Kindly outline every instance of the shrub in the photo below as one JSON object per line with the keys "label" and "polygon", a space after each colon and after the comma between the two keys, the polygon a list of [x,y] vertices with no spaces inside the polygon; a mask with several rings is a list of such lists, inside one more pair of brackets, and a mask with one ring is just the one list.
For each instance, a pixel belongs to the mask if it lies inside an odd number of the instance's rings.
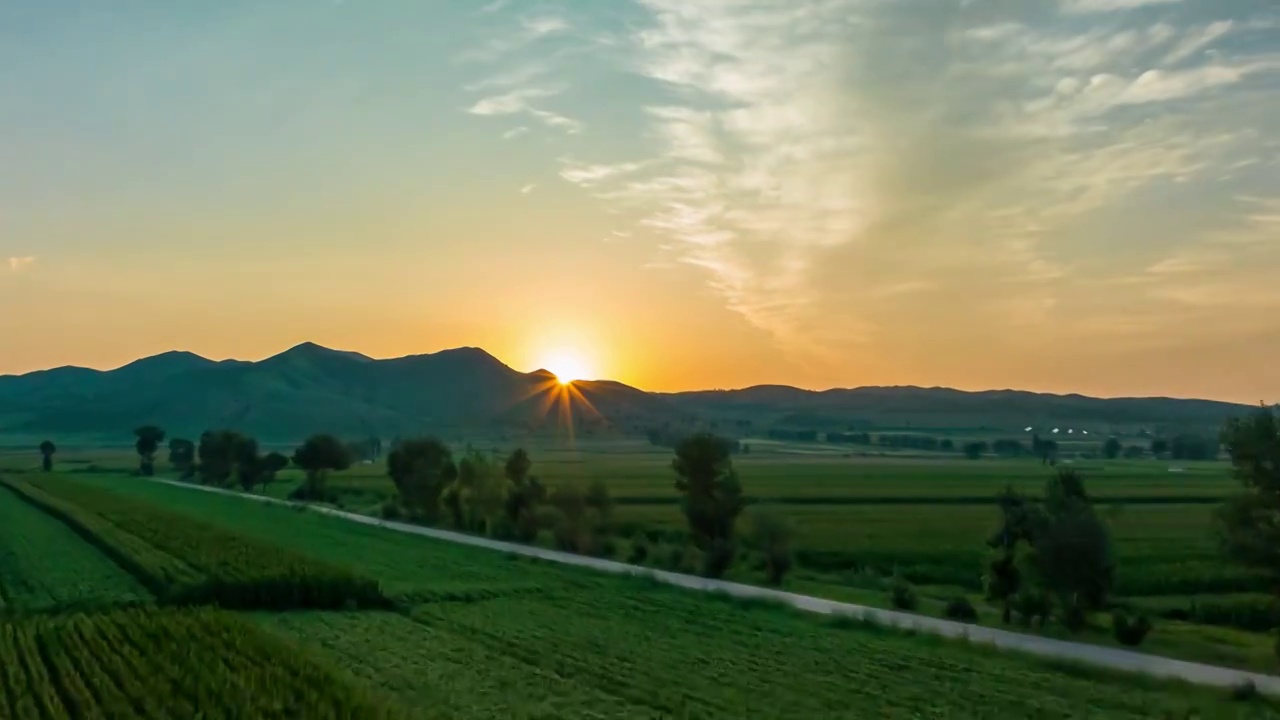
{"label": "shrub", "polygon": [[1146,616],[1141,614],[1132,620],[1125,611],[1115,611],[1112,616],[1113,634],[1117,641],[1126,646],[1135,647],[1141,644],[1152,629],[1152,624]]}
{"label": "shrub", "polygon": [[1012,605],[1022,624],[1029,626],[1035,619],[1040,627],[1044,626],[1052,609],[1052,604],[1049,598],[1045,593],[1036,591],[1024,591],[1019,593],[1014,597]]}
{"label": "shrub", "polygon": [[649,553],[649,546],[647,541],[643,535],[636,535],[631,542],[631,548],[628,556],[626,562],[635,565],[641,565],[648,559]]}
{"label": "shrub", "polygon": [[968,623],[978,620],[978,613],[966,596],[958,596],[949,601],[945,609],[945,617],[950,619]]}
{"label": "shrub", "polygon": [[731,540],[717,539],[708,544],[703,560],[703,575],[709,578],[721,578],[732,565],[736,549],[734,544]]}
{"label": "shrub", "polygon": [[404,516],[404,512],[398,500],[393,498],[385,500],[381,505],[380,510],[380,515],[383,519],[392,520],[401,520]]}
{"label": "shrub", "polygon": [[915,611],[918,605],[918,598],[913,586],[904,579],[900,577],[895,577],[892,582],[890,590],[891,602],[894,608],[907,611]]}
{"label": "shrub", "polygon": [[1232,700],[1243,702],[1252,700],[1256,698],[1258,694],[1257,686],[1251,681],[1247,681],[1233,686],[1230,695]]}

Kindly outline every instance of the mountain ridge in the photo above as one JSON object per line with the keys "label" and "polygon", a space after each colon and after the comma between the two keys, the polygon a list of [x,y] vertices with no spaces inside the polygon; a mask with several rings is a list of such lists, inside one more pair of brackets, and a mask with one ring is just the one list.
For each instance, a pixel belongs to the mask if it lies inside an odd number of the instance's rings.
{"label": "mountain ridge", "polygon": [[870,386],[816,390],[773,384],[734,389],[648,392],[612,380],[576,381],[565,390],[545,368],[522,374],[483,349],[470,346],[384,359],[305,342],[259,361],[212,360],[187,351],[172,351],[140,359],[109,371],[71,366],[0,377],[0,432],[116,434],[152,421],[188,436],[210,427],[233,427],[265,437],[295,438],[315,431],[390,435],[448,429],[535,429],[563,420],[566,400],[581,426],[602,432],[642,433],[648,428],[729,422],[729,427],[759,429],[774,425],[840,429],[907,427],[1018,427],[1054,423],[1099,426],[1180,426],[1205,428],[1250,408],[1246,405],[1212,400],[1162,397],[1106,398],[1005,389],[971,391],[925,386]]}

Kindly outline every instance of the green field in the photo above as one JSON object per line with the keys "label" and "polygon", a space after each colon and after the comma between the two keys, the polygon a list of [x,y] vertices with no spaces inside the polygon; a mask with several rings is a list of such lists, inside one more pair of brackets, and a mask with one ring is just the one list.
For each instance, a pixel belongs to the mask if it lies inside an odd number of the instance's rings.
{"label": "green field", "polygon": [[0,602],[9,612],[136,602],[151,599],[144,587],[97,549],[84,542],[72,530],[53,518],[24,502],[7,490],[0,488]]}
{"label": "green field", "polygon": [[[1231,702],[1226,693],[1071,667],[977,647],[741,603],[366,526],[311,512],[150,482],[122,475],[129,455],[104,454],[48,476],[13,467],[0,491],[0,520],[22,532],[0,532],[0,581],[24,577],[38,599],[13,608],[0,637],[0,661],[5,661],[8,717],[180,717],[204,701],[222,709],[205,717],[696,718],[783,717],[1278,717],[1268,702]],[[844,570],[843,561],[938,572],[921,578],[922,612],[938,614],[941,598],[968,589],[963,579],[979,571],[995,508],[963,499],[1011,482],[1039,485],[1045,470],[1035,463],[952,463],[854,458],[794,461],[764,456],[740,465],[747,486],[774,494],[763,506],[786,512],[799,526],[798,550],[810,556],[788,582],[793,590],[883,606],[887,598],[864,570]],[[1196,494],[1232,488],[1222,466],[1187,473],[1197,486],[1187,501],[1126,502],[1109,510],[1122,567],[1134,567],[1127,582],[1151,591],[1137,599],[1153,608],[1185,599],[1183,583],[1254,581],[1218,561],[1208,532],[1209,505]],[[677,534],[682,525],[674,503],[647,501],[671,486],[664,454],[615,450],[536,464],[546,482],[621,474],[617,523],[632,533]],[[1270,671],[1275,663],[1266,634],[1163,621],[1147,645],[1154,652]],[[350,508],[374,510],[390,486],[378,466],[362,466],[332,478]],[[1158,482],[1154,469],[1120,463],[1109,476],[1124,497],[1186,498]],[[217,673],[187,678],[187,666],[149,644],[187,632],[209,657],[220,657]],[[100,609],[30,616],[26,611],[54,608],[42,594],[75,604],[74,581]],[[103,611],[100,605],[218,605],[245,610],[239,616],[205,610],[146,609]],[[75,560],[76,579],[34,559],[51,552]],[[67,638],[96,648],[116,636],[130,641],[88,656]],[[759,582],[748,562],[730,574],[736,580]],[[37,687],[33,708],[12,690]],[[269,492],[286,494],[295,478],[284,476]],[[1215,597],[1257,602],[1261,595],[1229,595],[1221,588]],[[1077,639],[1109,644],[1104,629]],[[852,502],[808,502],[842,494]]]}

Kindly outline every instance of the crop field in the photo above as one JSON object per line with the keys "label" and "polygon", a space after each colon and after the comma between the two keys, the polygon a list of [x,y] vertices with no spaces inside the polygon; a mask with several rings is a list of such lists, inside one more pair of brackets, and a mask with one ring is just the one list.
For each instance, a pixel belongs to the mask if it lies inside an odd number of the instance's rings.
{"label": "crop field", "polygon": [[[1009,485],[1026,492],[1038,493],[1051,469],[1034,460],[966,460],[955,456],[917,457],[815,457],[760,454],[734,458],[748,498],[792,504],[959,503],[989,503],[996,493]],[[655,448],[608,452],[531,449],[535,463],[533,472],[550,485],[601,480],[608,484],[615,501],[626,504],[677,504],[670,451]],[[1146,503],[1216,503],[1238,488],[1224,463],[1177,463],[1117,460],[1113,461],[1081,461],[1073,465],[1090,477],[1090,491],[1095,497],[1117,502]],[[333,478],[332,489],[354,497],[382,498],[395,492],[382,464],[358,466]]]}
{"label": "crop field", "polygon": [[140,718],[162,720],[174,718],[402,718],[400,712],[317,663],[304,660],[293,647],[221,612],[130,611],[0,620],[0,715],[17,720],[62,720],[68,718]]}
{"label": "crop field", "polygon": [[[61,553],[89,553],[104,569],[117,564],[116,583],[139,577],[130,594],[115,590],[104,602],[129,603],[154,594],[159,603],[215,603],[224,610],[146,608],[11,616],[0,625],[0,667],[4,667],[2,716],[19,718],[234,717],[666,718],[817,717],[1118,717],[1234,718],[1279,716],[1268,702],[1232,703],[1226,693],[1077,668],[853,623],[836,623],[767,606],[741,603],[356,524],[300,509],[269,505],[107,473],[17,474],[2,479],[0,517],[47,520],[45,533],[24,533],[32,556],[61,542]],[[340,607],[318,600],[299,577],[339,578],[379,590],[378,602],[344,602]],[[900,526],[917,506],[852,505],[834,509],[863,511],[868,545],[896,534],[889,519],[876,530],[873,511],[891,508]],[[1151,522],[1176,537],[1177,505],[1150,505],[1171,517]],[[974,511],[973,528],[988,508],[957,505],[948,510]],[[46,565],[23,571],[53,585]],[[635,505],[626,509],[671,513],[675,507]],[[790,511],[819,513],[821,506],[794,505]],[[223,587],[219,592],[191,593],[189,587]],[[22,546],[0,533],[8,553]],[[964,534],[948,526],[945,540]]]}
{"label": "crop field", "polygon": [[238,608],[305,607],[337,608],[352,604],[377,605],[384,601],[376,583],[321,561],[294,556],[197,521],[174,522],[171,515],[127,498],[54,478],[34,482],[6,481],[13,490],[63,517],[96,545],[118,559],[163,600],[176,604],[215,604]]}
{"label": "crop field", "polygon": [[148,601],[151,596],[137,581],[98,550],[82,541],[71,529],[23,501],[7,490],[0,488],[0,606],[9,612]]}

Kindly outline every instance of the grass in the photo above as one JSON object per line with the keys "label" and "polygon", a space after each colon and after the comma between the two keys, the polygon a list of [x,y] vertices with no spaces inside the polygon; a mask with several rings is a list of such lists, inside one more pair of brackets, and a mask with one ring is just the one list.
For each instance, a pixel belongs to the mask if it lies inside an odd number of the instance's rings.
{"label": "grass", "polygon": [[4,489],[0,488],[0,603],[9,613],[149,601],[152,597],[142,585],[95,548],[86,543],[67,527]]}
{"label": "grass", "polygon": [[173,604],[211,604],[244,609],[337,608],[353,605],[382,605],[386,603],[376,582],[320,560],[286,552],[219,529],[214,526],[170,513],[154,506],[52,475],[39,477],[31,482],[9,479],[1,480],[8,488],[77,528],[81,536],[125,566],[163,601]]}
{"label": "grass", "polygon": [[351,683],[278,638],[259,631],[251,625],[221,613],[132,610],[90,615],[81,614],[0,620],[0,658],[4,659],[0,687],[0,715],[17,720],[165,718],[392,718],[405,716],[392,704]]}
{"label": "grass", "polygon": [[[1194,701],[1159,684],[1151,693],[1165,700],[1130,700],[1130,679],[1102,674],[1043,705],[1041,715],[1029,705],[1056,683],[1052,673],[1026,657],[984,656],[969,675],[949,676],[924,656],[949,658],[941,667],[965,665],[974,649],[913,637],[904,647],[899,633],[887,633],[883,648],[858,631],[838,640],[823,636],[824,623],[767,607],[744,618],[715,600],[570,568],[512,559],[506,555],[353,524],[338,519],[137,480],[95,478],[81,481],[110,485],[114,492],[145,499],[292,548],[362,568],[376,578],[400,577],[418,592],[460,583],[454,572],[478,588],[506,577],[508,590],[416,606],[411,619],[429,626],[430,635],[402,623],[403,618],[381,614],[377,623],[398,626],[394,632],[359,632],[366,615],[317,614],[272,616],[261,621],[292,637],[325,648],[336,660],[393,691],[428,702],[441,690],[402,679],[425,674],[453,684],[453,674],[475,675],[475,665],[499,668],[515,659],[530,667],[523,676],[547,674],[581,683],[654,712],[688,716],[734,716],[743,710],[730,699],[749,696],[750,688],[774,690],[774,682],[795,683],[794,693],[781,692],[776,711],[790,717],[843,706],[854,716],[875,710],[858,700],[868,693],[880,698],[889,717],[928,710],[927,695],[949,708],[953,697],[1000,697],[994,716],[1088,716],[1085,707],[1105,708],[1103,715],[1161,716],[1186,716],[1191,702],[1212,717],[1218,697],[1193,691]],[[452,648],[459,633],[503,660],[447,660],[450,651],[433,660],[407,646],[425,647],[426,638]],[[816,673],[832,661],[832,675],[859,678],[856,684],[804,680],[803,673]],[[680,679],[708,674],[697,668],[719,667],[709,688],[686,689]],[[895,654],[906,654],[884,662],[886,669],[861,669],[841,664]],[[492,679],[485,681],[519,694],[517,678]],[[898,689],[890,683],[896,676],[920,689]],[[456,680],[458,692],[482,680]],[[941,603],[924,603],[924,612],[941,611]],[[931,685],[933,676],[949,678],[944,685]]]}

